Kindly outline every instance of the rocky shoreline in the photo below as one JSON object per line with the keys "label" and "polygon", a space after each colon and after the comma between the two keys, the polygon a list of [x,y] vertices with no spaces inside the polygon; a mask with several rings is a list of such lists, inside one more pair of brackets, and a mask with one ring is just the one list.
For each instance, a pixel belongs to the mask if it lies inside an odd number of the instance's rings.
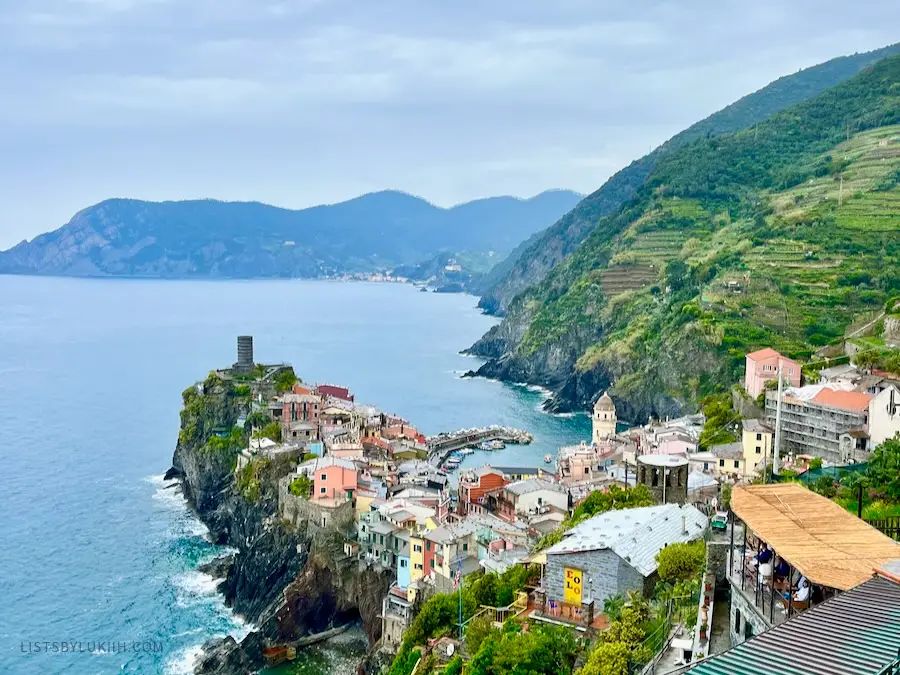
{"label": "rocky shoreline", "polygon": [[233,428],[239,412],[226,392],[204,393],[205,405],[202,413],[193,420],[189,411],[182,411],[182,428],[201,429],[192,439],[182,432],[174,453],[172,467],[165,473],[165,480],[178,480],[188,505],[208,528],[211,542],[233,548],[236,552],[207,563],[201,570],[220,580],[218,587],[228,607],[257,628],[239,642],[230,637],[207,640],[193,672],[202,675],[246,675],[263,667],[265,642],[286,643],[358,620],[373,646],[380,636],[381,624],[378,616],[390,579],[372,569],[360,567],[356,560],[343,558],[342,547],[333,545],[336,537],[287,526],[278,516],[277,478],[290,468],[273,464],[262,481],[258,498],[248,502],[236,485],[233,457],[204,447],[212,428]]}

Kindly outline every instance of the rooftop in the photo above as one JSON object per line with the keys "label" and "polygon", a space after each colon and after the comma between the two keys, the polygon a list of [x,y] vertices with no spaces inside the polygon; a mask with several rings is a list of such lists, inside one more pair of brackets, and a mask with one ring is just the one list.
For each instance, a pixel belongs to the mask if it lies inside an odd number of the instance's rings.
{"label": "rooftop", "polygon": [[742,423],[744,432],[745,431],[756,433],[773,433],[773,428],[758,419],[753,418],[749,419],[744,419]]}
{"label": "rooftop", "polygon": [[858,412],[866,411],[873,396],[865,393],[853,391],[842,391],[829,388],[824,388],[812,398],[812,402],[829,407]]}
{"label": "rooftop", "polygon": [[781,354],[772,348],[764,348],[747,354],[745,357],[755,361],[759,360],[782,357],[783,358]]}
{"label": "rooftop", "polygon": [[711,454],[718,458],[731,459],[743,459],[743,447],[742,442],[735,442],[715,445],[711,446],[709,450]]}
{"label": "rooftop", "polygon": [[845,591],[863,582],[870,577],[873,570],[894,559],[900,559],[900,545],[830,500],[815,493],[796,483],[739,486],[734,488],[731,502],[734,513],[758,536],[813,583]]}
{"label": "rooftop", "polygon": [[522,495],[541,490],[546,490],[563,493],[566,491],[558,484],[539,478],[532,478],[511,483],[505,486],[506,490],[517,495]]}
{"label": "rooftop", "polygon": [[685,465],[688,463],[687,459],[676,455],[662,454],[648,454],[637,457],[639,462],[650,466],[669,467],[675,467]]}
{"label": "rooftop", "polygon": [[[546,550],[547,555],[564,554],[610,548],[645,577],[653,573],[657,569],[656,555],[664,547],[673,543],[692,541],[702,536],[708,522],[708,518],[692,505],[665,504],[665,505],[610,511],[593,517],[581,523],[567,533],[563,540]],[[682,528],[682,517],[684,517],[686,533]]]}
{"label": "rooftop", "polygon": [[697,675],[736,675],[764,673],[768,675],[819,675],[826,673],[845,675],[874,675],[896,660],[900,651],[900,585],[886,578],[878,576],[798,615],[794,618],[692,668],[688,672]]}

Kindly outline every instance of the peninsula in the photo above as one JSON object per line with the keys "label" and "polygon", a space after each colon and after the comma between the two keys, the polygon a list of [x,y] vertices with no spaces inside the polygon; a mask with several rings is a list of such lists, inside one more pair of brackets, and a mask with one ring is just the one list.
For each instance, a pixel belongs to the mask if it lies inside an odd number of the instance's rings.
{"label": "peninsula", "polygon": [[[743,384],[730,403],[720,399],[701,413],[621,430],[615,399],[605,392],[593,404],[591,438],[562,449],[539,467],[485,465],[461,470],[464,456],[533,440],[527,431],[500,427],[468,429],[426,437],[411,421],[358,401],[346,385],[304,383],[288,364],[256,364],[251,336],[240,336],[237,361],[184,391],[180,434],[168,479],[178,479],[189,504],[209,527],[211,539],[237,551],[202,567],[218,578],[227,603],[256,627],[240,644],[230,637],[208,641],[194,668],[197,675],[241,675],[294,660],[303,649],[361,623],[371,648],[357,669],[361,674],[501,673],[525,662],[533,673],[622,675],[652,664],[708,671],[708,664],[730,645],[765,651],[751,636],[780,629],[787,618],[816,622],[806,610],[831,598],[881,592],[889,607],[900,608],[900,545],[886,535],[900,536],[892,519],[864,518],[862,501],[855,516],[846,502],[861,474],[882,509],[896,507],[896,458],[900,452],[900,380],[840,364],[817,371],[815,385],[799,363],[770,348],[747,354]],[[895,666],[896,643],[871,652],[874,662]],[[831,535],[863,543],[855,552],[830,550]],[[860,636],[891,621],[888,608]],[[717,588],[733,597],[726,606],[713,602]],[[781,577],[764,571],[776,554]],[[814,554],[793,541],[820,541]],[[784,481],[806,473],[806,486]],[[802,431],[832,426],[835,434]],[[777,542],[774,554],[764,542]]]}

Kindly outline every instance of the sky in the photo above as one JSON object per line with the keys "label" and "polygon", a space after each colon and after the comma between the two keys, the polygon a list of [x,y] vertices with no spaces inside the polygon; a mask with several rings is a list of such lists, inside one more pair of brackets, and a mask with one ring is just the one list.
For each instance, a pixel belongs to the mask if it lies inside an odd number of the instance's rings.
{"label": "sky", "polygon": [[602,0],[43,0],[0,0],[0,249],[64,224],[76,211],[106,198],[255,200],[295,208],[338,201],[379,189],[402,189],[443,206],[501,193],[528,197],[551,187],[593,192],[612,174],[687,126],[778,77],[841,55],[870,50],[900,40],[900,2],[889,0],[678,0],[674,2]]}

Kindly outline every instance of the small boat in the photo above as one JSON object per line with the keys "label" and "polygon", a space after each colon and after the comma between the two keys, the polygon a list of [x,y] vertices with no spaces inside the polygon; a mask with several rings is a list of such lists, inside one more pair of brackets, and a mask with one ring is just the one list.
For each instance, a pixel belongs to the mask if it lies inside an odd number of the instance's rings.
{"label": "small boat", "polygon": [[505,443],[500,440],[493,440],[482,443],[483,448],[489,450],[501,450],[505,448]]}
{"label": "small boat", "polygon": [[546,454],[544,457],[544,462],[548,464],[551,464],[553,461],[553,459],[551,455],[550,454]]}
{"label": "small boat", "polygon": [[470,448],[465,448],[457,452],[461,455],[466,456],[474,454],[474,450]]}

